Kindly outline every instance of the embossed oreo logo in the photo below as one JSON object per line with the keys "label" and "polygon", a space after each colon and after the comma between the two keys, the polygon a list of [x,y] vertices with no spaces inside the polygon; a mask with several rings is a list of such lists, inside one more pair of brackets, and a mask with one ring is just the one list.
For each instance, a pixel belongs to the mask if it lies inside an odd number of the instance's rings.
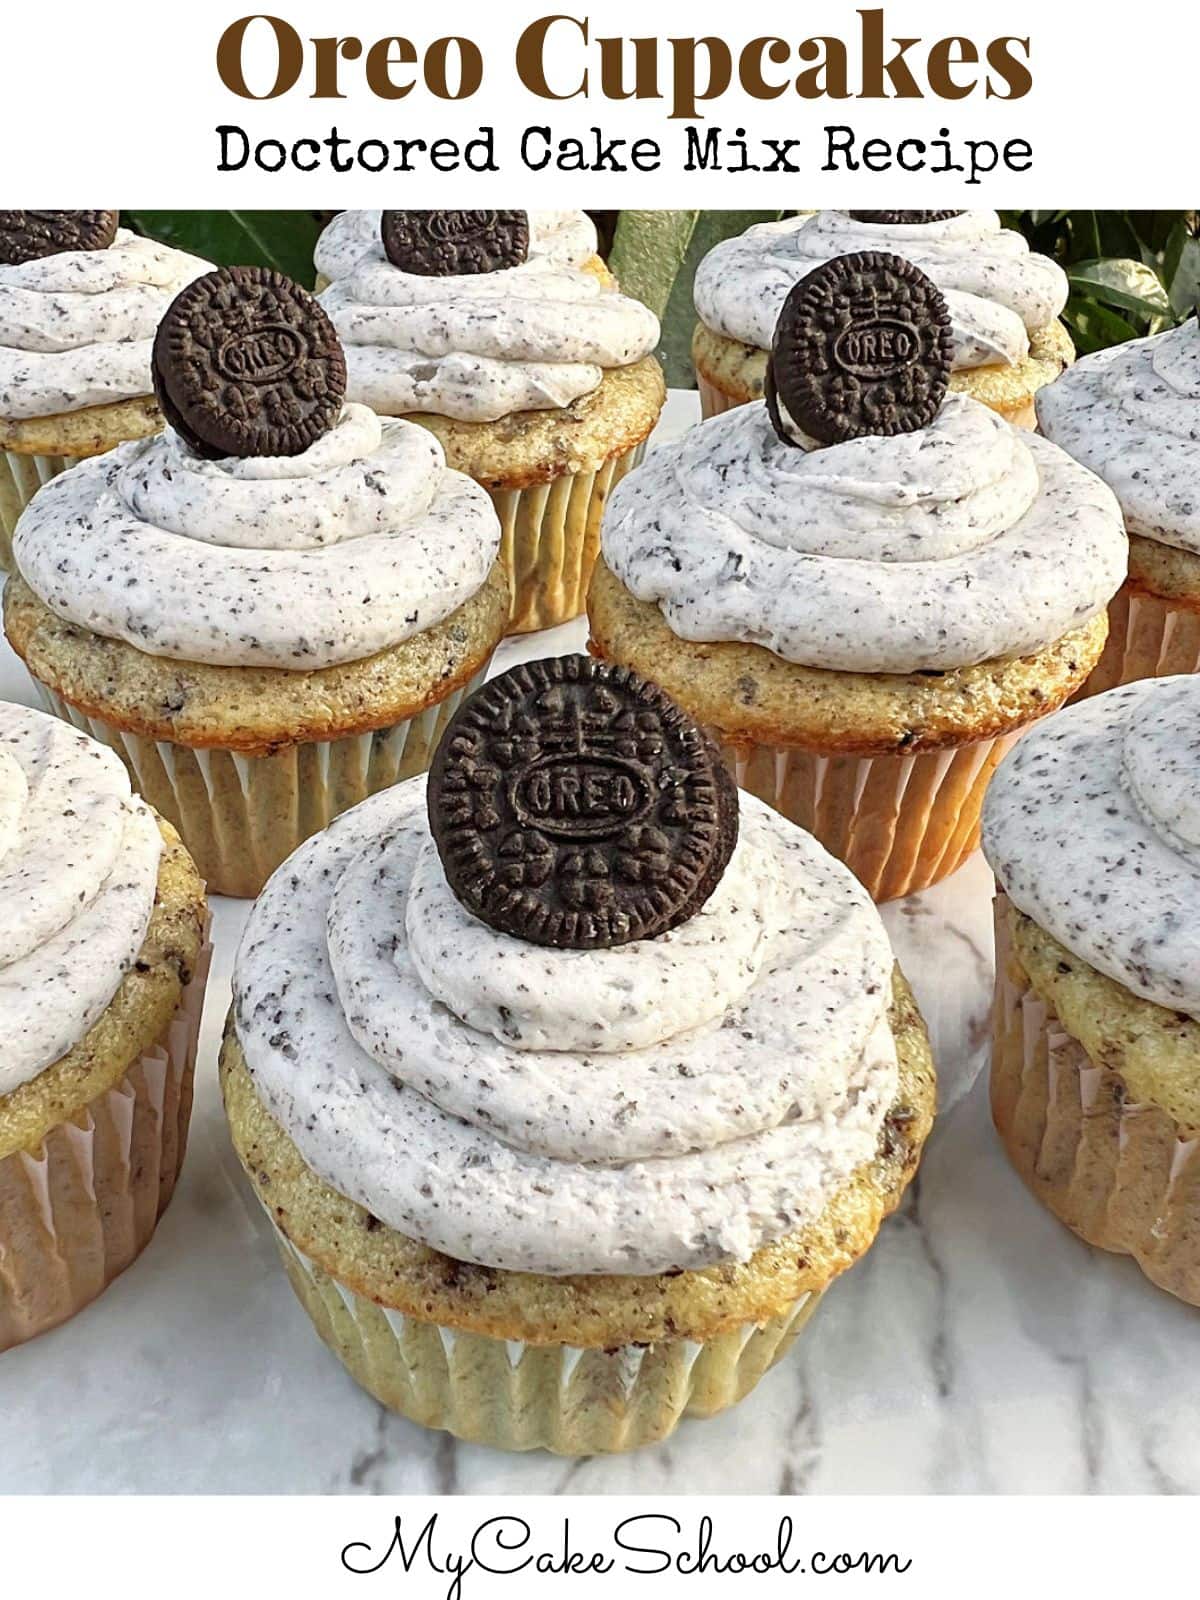
{"label": "embossed oreo logo", "polygon": [[786,445],[809,448],[794,431],[825,444],[835,444],[870,435],[889,436],[921,429],[933,421],[947,391],[954,353],[953,331],[946,301],[932,281],[906,259],[879,252],[863,252],[832,259],[808,274],[789,292],[776,325],[769,366],[767,406],[774,428]]}
{"label": "embossed oreo logo", "polygon": [[599,839],[611,837],[648,813],[654,800],[644,769],[629,763],[595,757],[576,757],[552,756],[517,775],[509,787],[514,810],[523,822],[563,839]]}
{"label": "embossed oreo logo", "polygon": [[899,320],[882,319],[874,323],[846,328],[840,333],[833,346],[833,359],[842,371],[855,377],[876,380],[898,375],[920,358],[921,350],[920,336],[913,325]]}
{"label": "embossed oreo logo", "polygon": [[539,944],[579,949],[612,946],[666,932],[698,911],[721,878],[737,836],[737,791],[710,739],[662,692],[629,671],[577,656],[530,663],[495,678],[462,706],[448,727],[432,764],[428,789],[429,821],[450,887],[472,915],[505,933]]}
{"label": "embossed oreo logo", "polygon": [[290,373],[304,355],[305,346],[297,331],[282,324],[274,324],[258,327],[236,335],[220,347],[216,355],[216,365],[222,376],[234,382],[261,384],[272,383]]}

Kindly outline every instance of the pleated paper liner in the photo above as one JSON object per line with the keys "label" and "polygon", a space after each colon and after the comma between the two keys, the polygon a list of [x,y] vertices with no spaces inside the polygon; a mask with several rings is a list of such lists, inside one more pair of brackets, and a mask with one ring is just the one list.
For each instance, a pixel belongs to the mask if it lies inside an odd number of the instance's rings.
{"label": "pleated paper liner", "polygon": [[1200,610],[1141,591],[1126,583],[1111,602],[1109,609],[1110,634],[1100,661],[1075,698],[1084,699],[1121,685],[1153,677],[1200,672]]}
{"label": "pleated paper liner", "polygon": [[701,405],[702,421],[721,414],[747,402],[729,395],[714,384],[697,369],[695,373]]}
{"label": "pleated paper liner", "polygon": [[173,1194],[186,1150],[198,1034],[211,949],[205,944],[165,1037],[131,1066],[120,1082],[49,1133],[36,1150],[15,1152],[0,1162],[0,1352],[65,1322],[97,1297],[144,1249]]}
{"label": "pleated paper liner", "polygon": [[610,493],[644,456],[644,442],[633,449],[610,459],[595,471],[561,475],[548,483],[517,490],[491,490],[491,497],[502,526],[501,561],[509,575],[513,596],[509,633],[525,633],[555,626],[582,614],[600,546],[601,518]]}
{"label": "pleated paper liner", "polygon": [[463,699],[483,683],[486,667],[467,684],[415,716],[384,729],[327,740],[287,745],[267,756],[249,756],[221,749],[195,749],[126,732],[77,710],[41,682],[37,686],[48,710],[119,752],[139,793],[175,826],[212,894],[255,897],[275,869],[305,840],[326,827],[334,818],[373,794],[426,771],[445,726]]}
{"label": "pleated paper liner", "polygon": [[1132,1256],[1150,1281],[1190,1304],[1200,1305],[1200,1140],[1184,1134],[1161,1106],[1133,1102],[1119,1073],[1094,1062],[1029,983],[1011,949],[1007,900],[1001,893],[996,902],[997,975],[991,1089],[993,1119],[1013,1165],[1034,1196],[1085,1241],[1104,1250]]}
{"label": "pleated paper liner", "polygon": [[853,871],[878,903],[921,891],[951,874],[978,848],[982,804],[991,775],[1020,732],[970,743],[947,750],[907,756],[824,755],[806,750],[758,744],[731,744],[713,729],[740,787],[758,796],[814,836]]}
{"label": "pleated paper liner", "polygon": [[702,1344],[683,1339],[603,1350],[502,1340],[422,1321],[364,1298],[337,1281],[296,1248],[272,1219],[281,1258],[294,1290],[322,1338],[357,1382],[382,1404],[425,1427],[444,1430],[464,1440],[514,1452],[541,1448],[567,1457],[623,1452],[667,1438],[685,1415],[710,1416],[740,1401],[784,1354],[815,1309],[821,1293],[808,1294],[766,1324],[749,1324]]}
{"label": "pleated paper liner", "polygon": [[0,572],[11,571],[13,565],[12,540],[19,517],[34,495],[42,486],[63,471],[77,464],[76,458],[69,457],[0,452]]}

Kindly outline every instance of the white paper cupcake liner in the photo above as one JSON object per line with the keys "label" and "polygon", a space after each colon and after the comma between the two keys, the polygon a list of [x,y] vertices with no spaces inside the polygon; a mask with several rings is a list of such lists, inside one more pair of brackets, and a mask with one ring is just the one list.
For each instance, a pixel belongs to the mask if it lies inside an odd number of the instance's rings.
{"label": "white paper cupcake liner", "polygon": [[926,754],[869,756],[820,754],[806,750],[760,744],[731,744],[713,729],[740,787],[758,796],[811,834],[853,870],[877,902],[887,901],[922,890],[954,872],[978,847],[982,800],[997,765],[1022,731]]}
{"label": "white paper cupcake liner", "polygon": [[12,540],[19,517],[38,490],[58,474],[77,463],[76,459],[71,457],[3,452],[0,456],[0,571],[13,570]]}
{"label": "white paper cupcake liner", "polygon": [[1126,584],[1109,605],[1110,630],[1105,649],[1097,666],[1075,698],[1084,699],[1121,685],[1153,677],[1200,672],[1200,611],[1176,602],[1140,591]]}
{"label": "white paper cupcake liner", "polygon": [[293,1288],[322,1338],[359,1384],[384,1405],[426,1427],[445,1430],[465,1440],[514,1451],[542,1448],[569,1457],[626,1451],[667,1438],[684,1415],[708,1416],[740,1401],[787,1350],[813,1312],[822,1294],[809,1294],[763,1325],[749,1324],[704,1343],[681,1339],[652,1345],[626,1345],[607,1350],[507,1341],[422,1321],[366,1299],[338,1282],[294,1246],[271,1218],[281,1257]]}
{"label": "white paper cupcake liner", "polygon": [[79,711],[42,683],[36,685],[48,710],[116,750],[123,758],[138,792],[175,826],[211,892],[238,897],[256,896],[272,873],[305,840],[326,827],[335,817],[378,791],[426,771],[445,726],[463,699],[483,683],[487,665],[467,684],[415,716],[384,729],[328,740],[286,745],[269,755],[255,757],[220,749],[196,749],[127,732]]}
{"label": "white paper cupcake liner", "polygon": [[173,1194],[185,1154],[198,1036],[211,949],[206,943],[164,1039],[134,1063],[115,1087],[95,1098],[76,1115],[52,1129],[35,1151],[17,1151],[0,1162],[0,1352],[61,1324],[97,1297],[143,1251]]}
{"label": "white paper cupcake liner", "polygon": [[602,515],[611,491],[642,459],[646,446],[642,443],[624,454],[611,458],[595,471],[561,475],[549,482],[523,489],[489,491],[502,526],[500,559],[510,578],[513,596],[509,633],[523,633],[552,627],[582,614],[599,550]]}
{"label": "white paper cupcake liner", "polygon": [[697,370],[695,374],[701,405],[702,421],[721,414],[747,402],[729,395],[715,385]]}
{"label": "white paper cupcake liner", "polygon": [[1163,1107],[1131,1100],[1121,1074],[1096,1063],[1029,983],[1014,955],[1009,930],[1009,903],[1002,893],[996,900],[996,995],[991,1086],[992,1115],[1011,1161],[1031,1192],[1056,1216],[1084,1240],[1102,1249],[1132,1256],[1148,1279],[1182,1300],[1200,1306],[1200,1139],[1183,1133]]}

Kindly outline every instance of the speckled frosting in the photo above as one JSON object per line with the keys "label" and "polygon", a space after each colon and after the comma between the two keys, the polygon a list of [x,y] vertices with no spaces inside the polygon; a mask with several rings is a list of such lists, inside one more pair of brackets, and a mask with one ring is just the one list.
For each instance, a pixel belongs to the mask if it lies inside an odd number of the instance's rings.
{"label": "speckled frosting", "polygon": [[1069,296],[1066,276],[1053,260],[1032,253],[1021,234],[1001,228],[999,217],[992,211],[972,211],[931,224],[860,223],[844,211],[822,211],[810,216],[757,225],[742,235],[719,243],[700,263],[693,288],[697,315],[714,332],[764,350],[770,349],[776,322],[789,290],[816,267],[836,257],[863,251],[882,251],[904,257],[919,268],[943,291],[954,325],[956,369],[1017,363],[1029,354],[1029,333],[1059,318]]}
{"label": "speckled frosting", "polygon": [[333,429],[296,457],[202,460],[171,430],[85,462],[45,485],[21,517],[14,539],[15,561],[24,579],[54,613],[104,636],[120,639],[151,655],[218,665],[311,670],[362,659],[426,631],[467,601],[483,585],[497,557],[501,532],[489,496],[467,477],[446,467],[442,447],[427,430],[350,404]]}
{"label": "speckled frosting", "polygon": [[1200,556],[1200,320],[1193,318],[1177,329],[1151,338],[1121,345],[1086,358],[1037,396],[1038,419],[1043,432],[1111,485],[1121,503],[1129,532]]}
{"label": "speckled frosting", "polygon": [[983,825],[985,853],[1010,900],[1076,956],[1142,998],[1200,1020],[1200,679],[1189,676],[1140,681],[1075,705],[1029,733],[1002,764],[987,794]]}
{"label": "speckled frosting", "polygon": [[392,416],[424,411],[467,421],[490,421],[521,411],[561,408],[598,388],[606,369],[628,366],[648,355],[659,342],[659,321],[646,306],[605,286],[582,266],[596,251],[596,237],[590,221],[580,212],[529,212],[531,237],[528,259],[518,267],[489,273],[436,277],[404,273],[387,259],[380,236],[380,211],[344,212],[329,224],[317,246],[316,266],[332,283],[320,297],[346,349],[350,396]]}
{"label": "speckled frosting", "polygon": [[696,642],[735,641],[763,646],[784,659],[810,667],[867,672],[946,670],[1045,648],[1104,609],[1126,574],[1127,543],[1117,502],[1105,485],[1056,446],[1015,427],[973,399],[951,395],[928,428],[890,438],[874,436],[822,448],[791,427],[799,448],[779,438],[762,403],[742,406],[705,422],[678,442],[661,448],[615,490],[605,515],[602,540],[605,563],[637,599],[657,604],[676,636]]}
{"label": "speckled frosting", "polygon": [[367,800],[297,852],[270,881],[249,919],[234,971],[235,1028],[258,1093],[317,1175],[393,1228],[458,1259],[509,1270],[554,1274],[653,1273],[743,1259],[817,1215],[858,1166],[872,1157],[898,1078],[887,1015],[893,958],[879,917],[859,884],[812,839],[745,795],[739,843],[726,875],[701,912],[670,935],[613,949],[570,952],[529,945],[479,924],[453,899],[429,834],[423,778]]}
{"label": "speckled frosting", "polygon": [[0,416],[13,420],[51,416],[152,393],[151,350],[156,327],[172,299],[184,286],[209,269],[208,262],[121,229],[110,247],[104,250],[63,252],[15,265],[0,264]]}
{"label": "speckled frosting", "polygon": [[124,766],[114,753],[58,720],[13,704],[0,703],[0,1020],[0,1095],[8,1094],[58,1060],[86,1034],[109,1003],[143,943],[153,908],[162,843],[153,813],[132,794]]}

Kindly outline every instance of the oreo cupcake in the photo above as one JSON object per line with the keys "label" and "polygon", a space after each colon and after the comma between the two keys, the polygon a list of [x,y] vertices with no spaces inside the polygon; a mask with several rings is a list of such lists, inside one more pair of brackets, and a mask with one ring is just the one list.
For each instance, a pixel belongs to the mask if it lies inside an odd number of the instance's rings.
{"label": "oreo cupcake", "polygon": [[1187,676],[1141,681],[1073,706],[1025,740],[996,776],[984,812],[984,847],[997,876],[997,990],[991,1088],[994,1120],[1013,1164],[1030,1189],[1053,1213],[1092,1245],[1132,1256],[1151,1281],[1195,1306],[1200,1300],[1200,680]]}
{"label": "oreo cupcake", "polygon": [[658,320],[644,305],[621,294],[597,255],[594,227],[581,212],[364,211],[340,213],[323,233],[316,250],[318,274],[332,282],[321,298],[346,348],[350,396],[383,414],[420,422],[438,436],[450,466],[471,476],[491,494],[503,529],[502,558],[513,589],[512,632],[550,627],[581,613],[598,548],[600,520],[606,497],[639,458],[666,396],[661,370],[651,354],[660,338]]}
{"label": "oreo cupcake", "polygon": [[737,407],[657,451],[612,497],[589,607],[593,651],[657,681],[717,735],[741,784],[811,831],[883,901],[918,890],[951,873],[976,846],[982,795],[1000,757],[1021,730],[1065,702],[1084,682],[1104,648],[1107,604],[1122,578],[1127,550],[1119,508],[1109,488],[1061,450],[965,395],[946,392],[955,346],[948,306],[932,282],[900,257],[870,254],[838,259],[811,273],[787,298],[775,336],[769,403]]}
{"label": "oreo cupcake", "polygon": [[0,1352],[60,1324],[100,1294],[143,1250],[172,1194],[184,1156],[207,953],[204,886],[174,830],[134,796],[117,756],[57,720],[19,706],[0,703],[0,1093]]}
{"label": "oreo cupcake", "polygon": [[1110,607],[1110,634],[1105,653],[1083,692],[1088,695],[1147,677],[1200,671],[1200,322],[1194,317],[1178,329],[1090,356],[1038,397],[1038,414],[1043,432],[1110,484],[1121,504],[1130,541],[1129,577]]}
{"label": "oreo cupcake", "polygon": [[44,487],[20,519],[4,606],[6,633],[54,710],[113,746],[124,756],[140,792],[178,828],[213,890],[252,895],[297,844],[366,795],[426,768],[438,735],[465,688],[482,676],[507,623],[508,589],[497,559],[500,531],[489,498],[475,483],[447,468],[441,446],[429,432],[344,402],[345,366],[337,338],[316,301],[278,273],[235,267],[202,278],[175,301],[156,336],[155,379],[170,426],[162,435],[87,461]]}
{"label": "oreo cupcake", "polygon": [[11,566],[11,538],[18,516],[40,485],[75,461],[156,432],[163,424],[151,387],[150,354],[154,331],[171,300],[187,283],[207,270],[206,262],[118,228],[118,212],[0,211],[0,571]]}
{"label": "oreo cupcake", "polygon": [[282,866],[252,911],[238,956],[221,1072],[233,1143],[275,1231],[290,1281],[326,1343],[377,1399],[420,1423],[494,1446],[578,1455],[625,1450],[667,1436],[683,1414],[709,1415],[739,1400],[787,1349],[831,1281],[868,1248],[914,1172],[933,1115],[934,1077],[925,1032],[875,909],[850,875],[807,836],[732,788],[713,747],[684,713],[634,674],[574,656],[521,666],[490,683],[456,714],[428,777],[400,785],[351,811]]}
{"label": "oreo cupcake", "polygon": [[693,357],[705,417],[761,397],[776,319],[791,288],[816,267],[840,256],[880,250],[909,260],[936,284],[947,302],[954,332],[951,390],[979,400],[1017,426],[1035,427],[1034,396],[1074,359],[1073,345],[1060,317],[1069,295],[1066,275],[1051,259],[1031,253],[1021,234],[1003,229],[995,212],[825,211],[752,227],[741,236],[721,242],[700,262],[693,289],[698,320],[693,343]]}

